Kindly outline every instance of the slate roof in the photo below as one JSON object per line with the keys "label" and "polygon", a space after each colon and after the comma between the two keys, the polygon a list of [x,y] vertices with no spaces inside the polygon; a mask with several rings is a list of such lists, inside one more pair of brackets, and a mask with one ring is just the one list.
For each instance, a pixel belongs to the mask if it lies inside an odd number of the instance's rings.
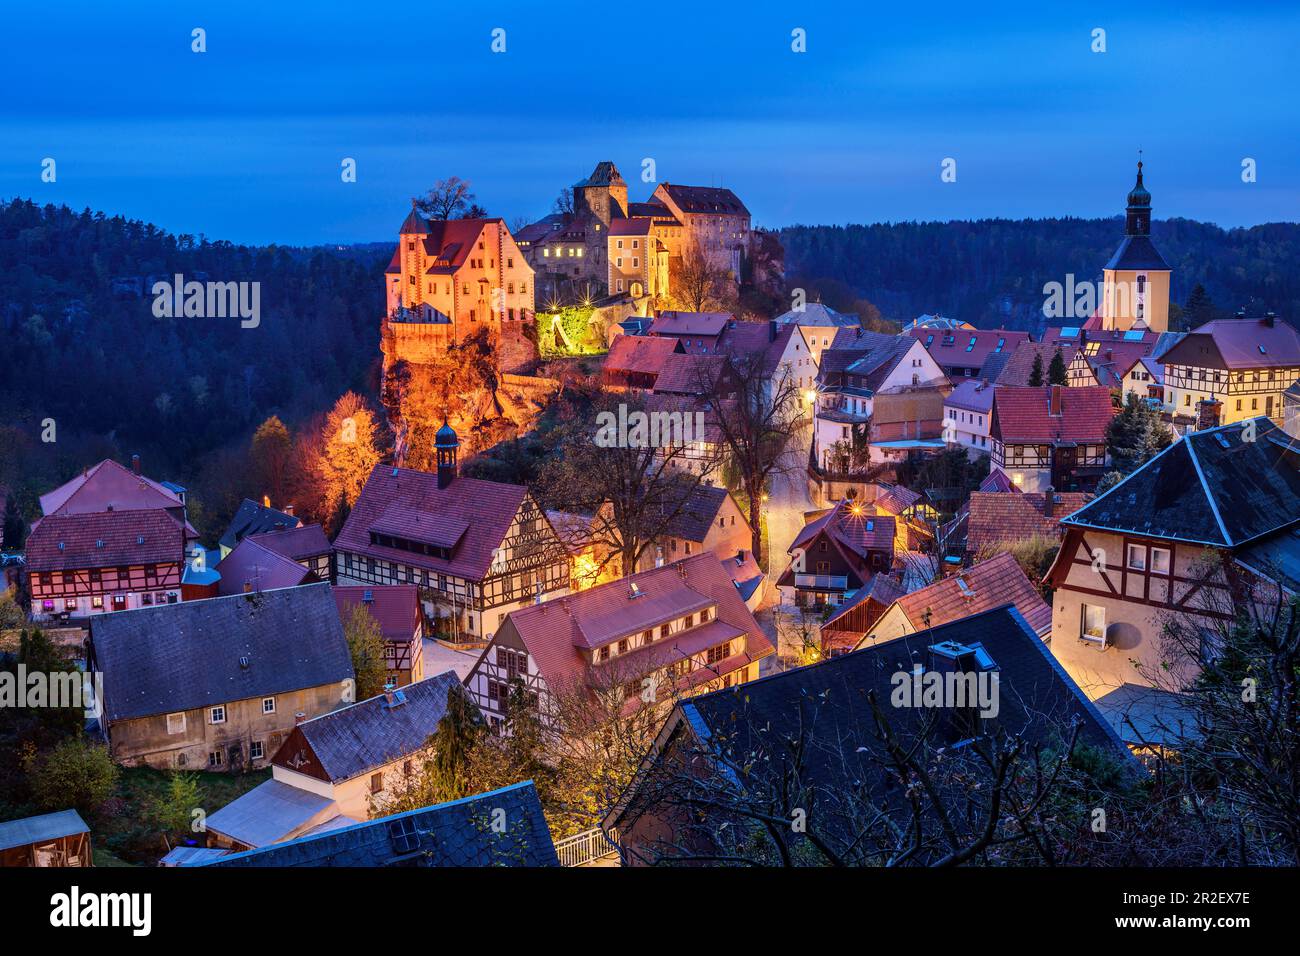
{"label": "slate roof", "polygon": [[317,763],[329,781],[335,783],[353,778],[410,756],[423,748],[446,712],[449,691],[464,692],[456,671],[449,671],[405,686],[395,691],[392,706],[382,694],[300,723],[272,760],[273,764],[291,768],[286,762],[298,731],[305,738]]}
{"label": "slate roof", "polygon": [[720,187],[688,186],[664,182],[660,187],[684,213],[750,216],[749,211],[731,189]]}
{"label": "slate roof", "polygon": [[275,531],[277,527],[285,529],[293,529],[301,526],[301,520],[295,516],[249,499],[244,499],[219,541],[220,545],[228,550],[232,550],[245,536]]}
{"label": "slate roof", "polygon": [[338,806],[333,798],[274,779],[265,781],[207,817],[206,822],[209,830],[225,835],[251,847],[264,847],[276,843],[315,817],[326,816]]}
{"label": "slate roof", "polygon": [[882,482],[878,482],[881,489],[874,503],[878,510],[882,510],[891,515],[898,516],[921,500],[923,496],[919,493],[902,485],[892,485]]}
{"label": "slate roof", "polygon": [[334,586],[332,590],[341,618],[345,623],[353,607],[364,605],[380,626],[381,633],[386,641],[409,643],[421,622],[417,586],[413,584],[360,586]]}
{"label": "slate roof", "polygon": [[1104,268],[1108,270],[1133,271],[1170,271],[1170,266],[1148,236],[1125,236]]}
{"label": "slate roof", "polygon": [[718,344],[719,351],[731,356],[733,360],[757,361],[762,374],[768,378],[775,373],[791,336],[797,331],[797,327],[792,325],[778,326],[770,322],[752,322],[737,320],[734,325],[727,328]]}
{"label": "slate roof", "polygon": [[76,811],[72,809],[19,819],[0,822],[0,851],[31,844],[47,842],[82,833],[89,833],[89,828]]}
{"label": "slate roof", "polygon": [[26,543],[26,563],[29,570],[37,572],[157,564],[177,564],[185,561],[185,536],[182,524],[168,510],[155,509],[142,511],[118,511],[95,513],[58,513],[44,517],[34,525]]}
{"label": "slate roof", "polygon": [[136,474],[130,469],[111,459],[105,459],[64,484],[39,497],[43,515],[60,514],[81,514],[109,511],[127,511],[182,508],[182,503],[178,494],[160,483]]}
{"label": "slate roof", "polygon": [[874,392],[880,388],[884,382],[915,345],[915,341],[905,336],[891,336],[889,341],[870,351],[844,369],[846,375],[863,376],[863,381],[857,386]]}
{"label": "slate roof", "polygon": [[[1109,389],[1101,386],[1070,387],[1049,385],[1040,387],[998,387],[995,392],[990,429],[991,436],[1007,444],[1068,442],[1096,444],[1104,444],[1108,425],[1115,414]],[[1053,388],[1060,388],[1061,411],[1059,415],[1050,414]]]}
{"label": "slate roof", "polygon": [[1092,498],[1089,494],[1078,492],[1055,492],[1054,497],[1053,517],[1047,517],[1044,512],[1046,501],[1045,493],[1022,493],[1014,492],[976,492],[971,495],[966,519],[967,523],[966,548],[969,553],[977,554],[985,549],[1007,542],[1038,536],[1053,538],[1060,537],[1059,524],[1062,518],[1087,503]]}
{"label": "slate roof", "polygon": [[[438,489],[435,474],[377,463],[334,543],[335,551],[346,551],[479,581],[488,573],[494,551],[502,545],[511,523],[526,498],[527,489],[523,486],[457,476],[446,488]],[[369,543],[369,530],[382,521],[395,504],[403,513],[427,517],[432,525],[445,516],[465,522],[468,527],[448,559]],[[406,530],[410,536],[423,534],[420,521],[410,519]]]}
{"label": "slate roof", "polygon": [[1213,320],[1190,332],[1160,356],[1164,364],[1234,370],[1300,366],[1300,333],[1286,321],[1275,320],[1270,327],[1263,319]]}
{"label": "slate roof", "polygon": [[821,625],[822,631],[835,630],[834,624],[844,618],[853,610],[864,603],[873,600],[886,608],[905,593],[902,583],[892,574],[878,573],[872,577],[868,583],[847,595],[845,599]]}
{"label": "slate roof", "polygon": [[[933,646],[948,642],[984,649],[1000,679],[998,727],[1031,743],[1056,741],[1059,725],[1079,721],[1078,742],[1103,748],[1136,768],[1136,763],[1118,737],[1014,607],[1003,606],[938,627],[694,698],[678,703],[670,722],[690,730],[698,745],[724,753],[756,773],[778,780],[787,772],[792,750],[788,742],[802,739],[803,780],[814,788],[834,792],[861,787],[883,809],[907,821],[906,794],[888,781],[880,768],[891,761],[883,751],[868,694],[885,703],[891,699],[894,673],[911,671],[915,663],[933,667]],[[887,708],[893,732],[906,748],[933,713],[925,708]],[[642,809],[635,792],[602,823],[606,828],[623,825],[629,802],[633,816]],[[956,729],[946,725],[936,733],[956,743]],[[830,828],[826,835],[846,839],[852,836]]]}
{"label": "slate roof", "polygon": [[665,535],[702,544],[716,521],[718,513],[729,494],[726,488],[702,484],[685,489],[685,499],[680,511],[666,524]]}
{"label": "slate roof", "polygon": [[652,375],[658,375],[670,354],[682,351],[682,346],[675,338],[637,335],[619,335],[613,341],[603,363],[603,369],[607,372],[621,371]]}
{"label": "slate roof", "polygon": [[840,327],[854,329],[861,329],[861,319],[855,314],[840,313],[822,303],[806,303],[803,311],[790,310],[774,319],[779,324],[800,325],[814,327]]}
{"label": "slate roof", "polygon": [[252,591],[264,591],[297,586],[312,574],[305,567],[293,560],[267,548],[261,542],[261,536],[244,538],[219,563],[216,569],[220,576],[218,588],[220,595],[244,594],[249,584]]}
{"label": "slate roof", "polygon": [[990,382],[982,379],[966,379],[958,382],[950,393],[944,400],[944,405],[985,414],[991,411],[995,388]]}
{"label": "slate roof", "polygon": [[350,655],[328,583],[321,583],[253,594],[214,598],[117,612],[91,619],[90,638],[96,667],[104,673],[103,704],[105,719],[115,721],[181,711],[336,683],[354,677]]}
{"label": "slate roof", "polygon": [[[589,666],[581,651],[596,648],[716,603],[716,619],[660,642],[610,659],[621,662],[620,675],[627,669],[646,674],[733,637],[738,641],[731,657],[714,666],[719,675],[774,653],[774,648],[759,627],[719,558],[710,551],[563,597],[510,612],[509,619],[550,688],[568,687],[588,676]],[[629,584],[635,582],[641,596],[632,599]]]}
{"label": "slate roof", "polygon": [[935,627],[1008,604],[1014,605],[1034,632],[1042,637],[1051,632],[1052,611],[1011,554],[1004,552],[998,555],[897,599],[896,604],[915,629],[920,630],[926,627],[925,613],[930,612],[929,626]]}
{"label": "slate roof", "polygon": [[1247,441],[1243,422],[1187,434],[1105,493],[1061,521],[1066,526],[1098,529],[1235,548],[1300,521],[1300,475],[1269,437],[1286,437],[1268,418],[1254,418],[1255,441]]}
{"label": "slate roof", "polygon": [[990,355],[1013,352],[1020,343],[1031,340],[1027,331],[966,329],[948,331],[924,327],[915,327],[904,333],[923,343],[933,359],[942,367],[981,367]]}
{"label": "slate roof", "polygon": [[290,529],[285,529],[250,536],[259,544],[269,550],[295,561],[300,561],[330,553],[331,545],[320,524],[312,524]]}
{"label": "slate roof", "polygon": [[[273,867],[484,866],[559,866],[559,862],[532,781],[526,782],[456,801],[383,817],[332,831],[223,857],[206,865],[220,867],[269,866]],[[493,811],[501,810],[507,827],[502,833],[492,828]]]}
{"label": "slate roof", "polygon": [[801,529],[788,550],[806,546],[824,532],[836,543],[861,558],[866,556],[870,551],[893,551],[896,530],[895,517],[888,515],[871,514],[864,507],[862,515],[853,515],[851,502],[844,500]]}

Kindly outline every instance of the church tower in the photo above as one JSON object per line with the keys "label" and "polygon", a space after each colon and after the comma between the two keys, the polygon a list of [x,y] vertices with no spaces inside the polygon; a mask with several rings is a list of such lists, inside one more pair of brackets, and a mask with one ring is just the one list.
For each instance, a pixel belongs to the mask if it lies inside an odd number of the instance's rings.
{"label": "church tower", "polygon": [[1148,329],[1157,332],[1168,331],[1170,268],[1150,238],[1151,196],[1143,184],[1143,163],[1138,161],[1136,184],[1128,195],[1125,236],[1103,271],[1102,328],[1108,330]]}

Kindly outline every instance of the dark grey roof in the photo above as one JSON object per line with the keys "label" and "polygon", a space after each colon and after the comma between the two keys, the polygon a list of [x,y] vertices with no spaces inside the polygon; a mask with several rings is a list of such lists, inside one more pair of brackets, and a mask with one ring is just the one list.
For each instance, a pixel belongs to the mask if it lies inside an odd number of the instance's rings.
{"label": "dark grey roof", "polygon": [[701,484],[688,491],[686,500],[678,514],[669,522],[665,532],[669,536],[695,542],[703,542],[714,522],[720,509],[728,494],[725,488]]}
{"label": "dark grey roof", "polygon": [[459,679],[453,670],[397,689],[395,706],[390,706],[382,694],[302,723],[298,728],[306,738],[322,768],[333,782],[346,780],[417,752],[434,733],[445,712],[449,690],[455,688],[462,692]]}
{"label": "dark grey roof", "polygon": [[1254,426],[1254,441],[1247,441],[1246,421],[1188,434],[1105,493],[1062,520],[1062,525],[1091,527],[1224,547],[1235,547],[1300,521],[1300,471],[1270,438],[1285,435],[1267,418],[1248,419]]}
{"label": "dark grey roof", "polygon": [[1170,267],[1148,236],[1140,235],[1136,236],[1126,236],[1104,268],[1110,270],[1157,270],[1170,271]]}
{"label": "dark grey roof", "polygon": [[309,585],[122,611],[92,619],[90,641],[95,669],[102,671],[104,716],[111,721],[175,712],[335,683],[355,677],[335,600],[327,582]]}
{"label": "dark grey roof", "polygon": [[238,542],[248,535],[274,531],[278,528],[288,529],[297,528],[301,523],[300,519],[287,513],[264,505],[249,499],[244,499],[219,541],[220,545],[228,549],[233,549]]}
{"label": "dark grey roof", "polygon": [[75,810],[66,810],[47,814],[15,820],[0,822],[0,850],[49,841],[72,835],[89,832],[89,828]]}
{"label": "dark grey roof", "polygon": [[987,380],[991,383],[996,382],[1006,367],[1012,356],[1013,351],[991,352],[981,367],[976,377]]}
{"label": "dark grey roof", "polygon": [[[224,857],[207,865],[222,867],[272,866],[351,867],[411,866],[517,866],[536,867],[560,865],[532,781],[526,782],[456,801],[388,816],[337,830]],[[504,828],[493,828],[498,820]]]}
{"label": "dark grey roof", "polygon": [[278,842],[315,818],[338,816],[338,808],[333,798],[271,778],[205,818],[208,831],[222,834],[248,846],[259,847]]}

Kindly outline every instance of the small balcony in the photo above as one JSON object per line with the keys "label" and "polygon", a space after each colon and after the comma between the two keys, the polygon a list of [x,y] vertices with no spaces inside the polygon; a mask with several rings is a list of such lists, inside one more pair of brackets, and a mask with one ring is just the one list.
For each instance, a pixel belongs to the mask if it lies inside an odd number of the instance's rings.
{"label": "small balcony", "polygon": [[796,574],[794,576],[795,587],[820,591],[844,591],[848,589],[848,577],[842,575]]}

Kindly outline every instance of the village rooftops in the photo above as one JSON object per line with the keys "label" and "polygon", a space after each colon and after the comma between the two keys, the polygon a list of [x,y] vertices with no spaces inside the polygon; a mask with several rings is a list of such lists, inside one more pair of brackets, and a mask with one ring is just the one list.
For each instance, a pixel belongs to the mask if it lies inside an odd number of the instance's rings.
{"label": "village rooftops", "polygon": [[249,537],[240,542],[219,563],[216,569],[220,576],[219,592],[226,595],[291,587],[301,584],[310,572],[299,563],[268,548],[256,537]]}
{"label": "village rooftops", "polygon": [[909,329],[906,334],[921,342],[937,363],[943,367],[960,367],[979,368],[991,354],[1013,351],[1022,342],[1031,340],[1029,333],[1023,331],[966,329],[960,330],[946,330],[923,327]]}
{"label": "village rooftops", "polygon": [[77,812],[71,809],[25,818],[0,822],[0,851],[28,845],[52,842],[62,838],[90,832],[88,827]]}
{"label": "village rooftops", "polygon": [[42,513],[47,516],[55,514],[69,515],[116,511],[132,511],[182,508],[183,501],[179,493],[162,483],[151,480],[111,459],[105,459],[64,484],[40,497]]}
{"label": "village rooftops", "polygon": [[244,594],[116,612],[91,619],[89,640],[95,668],[103,673],[103,707],[106,720],[115,721],[177,712],[337,683],[354,677],[349,650],[329,585],[321,583],[252,594]]}
{"label": "village rooftops", "polygon": [[738,643],[731,656],[737,660],[717,663],[719,674],[769,655],[775,651],[754,619],[720,559],[710,551],[553,600],[511,612],[509,619],[551,689],[558,690],[581,680],[592,666],[584,654],[624,639],[639,638],[647,629],[657,631],[661,625],[709,609],[709,619],[629,652],[612,658],[643,675],[731,639]]}
{"label": "village rooftops", "polygon": [[[527,494],[525,486],[461,477],[439,489],[437,474],[379,464],[374,467],[358,499],[334,543],[335,552],[348,552],[413,566],[466,579],[480,580],[487,576],[496,550],[502,546],[511,524]],[[450,549],[447,557],[375,542],[371,536],[381,534],[389,540],[402,540]]]}
{"label": "village rooftops", "polygon": [[184,561],[186,537],[182,522],[166,509],[88,513],[58,513],[44,517],[35,524],[26,542],[26,565],[30,571],[38,572],[180,563]]}
{"label": "village rooftops", "polygon": [[664,311],[652,321],[650,328],[650,336],[668,336],[677,337],[694,336],[715,337],[721,335],[734,318],[730,312],[688,312]]}
{"label": "village rooftops", "polygon": [[603,362],[603,368],[606,373],[622,372],[654,376],[658,375],[671,354],[682,352],[682,347],[676,338],[664,336],[624,335],[615,338]]}
{"label": "village rooftops", "polygon": [[331,545],[320,524],[313,524],[287,529],[282,529],[250,536],[256,543],[269,550],[295,561],[301,561],[330,552]]}
{"label": "village rooftops", "polygon": [[1229,370],[1300,366],[1300,333],[1288,323],[1272,317],[1257,319],[1236,319],[1211,321],[1196,328],[1158,357],[1165,366],[1178,365]]}
{"label": "village rooftops", "polygon": [[996,439],[1006,444],[1040,444],[1073,443],[1104,444],[1108,426],[1115,413],[1109,388],[1099,386],[1073,387],[1047,385],[1040,387],[999,387],[995,392],[990,433]]}
{"label": "village rooftops", "polygon": [[346,622],[347,618],[355,607],[365,607],[379,625],[382,636],[387,641],[410,642],[421,622],[417,585],[411,584],[399,585],[357,586],[333,586],[332,591],[342,620]]}
{"label": "village rooftops", "polygon": [[971,566],[956,574],[941,579],[928,586],[899,597],[895,603],[916,630],[939,626],[1009,604],[1015,606],[1031,629],[1041,637],[1051,633],[1052,611],[1011,554],[1004,552],[988,560]]}
{"label": "village rooftops", "polygon": [[840,327],[852,329],[862,329],[861,322],[856,314],[840,313],[820,302],[806,304],[802,310],[790,310],[777,317],[774,321],[781,325],[787,325],[817,327]]}
{"label": "village rooftops", "polygon": [[609,235],[614,237],[635,236],[645,236],[649,234],[653,226],[653,220],[647,216],[640,216],[631,218],[616,218],[611,220],[609,227]]}
{"label": "village rooftops", "polygon": [[1059,527],[1060,520],[1092,499],[1091,495],[1079,492],[1053,492],[1049,502],[1048,493],[1022,493],[1012,485],[1011,490],[973,492],[968,501],[966,547],[968,553],[976,555],[1007,543],[1035,537],[1059,538],[1061,534]]}
{"label": "village rooftops", "polygon": [[703,543],[716,522],[718,513],[729,496],[727,488],[704,484],[698,484],[685,491],[684,499],[677,514],[669,521],[664,533],[669,536],[697,543]]}
{"label": "village rooftops", "polygon": [[1290,444],[1285,434],[1267,418],[1261,417],[1187,434],[1102,495],[1062,519],[1062,525],[1175,540],[1226,548],[1235,548],[1300,522],[1300,473],[1284,450]]}
{"label": "village rooftops", "polygon": [[688,395],[702,396],[713,394],[717,389],[726,372],[726,356],[716,354],[708,355],[674,353],[667,356],[655,381],[654,392],[661,394]]}
{"label": "village rooftops", "polygon": [[[526,782],[451,802],[382,817],[333,830],[226,856],[205,864],[220,867],[369,867],[406,866],[421,867],[558,866],[558,858],[532,781]],[[506,820],[504,831],[492,827],[495,818]]]}
{"label": "village rooftops", "polygon": [[987,381],[971,379],[958,381],[950,394],[944,400],[944,405],[978,413],[988,414],[993,406],[994,386]]}
{"label": "village rooftops", "polygon": [[446,713],[449,692],[466,693],[453,670],[333,711],[298,724],[272,759],[272,765],[332,783],[348,780],[419,752],[438,729],[438,724]]}
{"label": "village rooftops", "polygon": [[895,535],[896,519],[889,515],[874,515],[865,507],[844,499],[826,513],[804,526],[796,536],[790,547],[789,551],[806,546],[825,531],[835,544],[862,558],[867,556],[870,551],[892,551]]}
{"label": "village rooftops", "polygon": [[222,548],[231,551],[244,537],[281,530],[298,528],[303,522],[289,511],[278,510],[267,505],[248,499],[244,499],[221,538],[219,542]]}

